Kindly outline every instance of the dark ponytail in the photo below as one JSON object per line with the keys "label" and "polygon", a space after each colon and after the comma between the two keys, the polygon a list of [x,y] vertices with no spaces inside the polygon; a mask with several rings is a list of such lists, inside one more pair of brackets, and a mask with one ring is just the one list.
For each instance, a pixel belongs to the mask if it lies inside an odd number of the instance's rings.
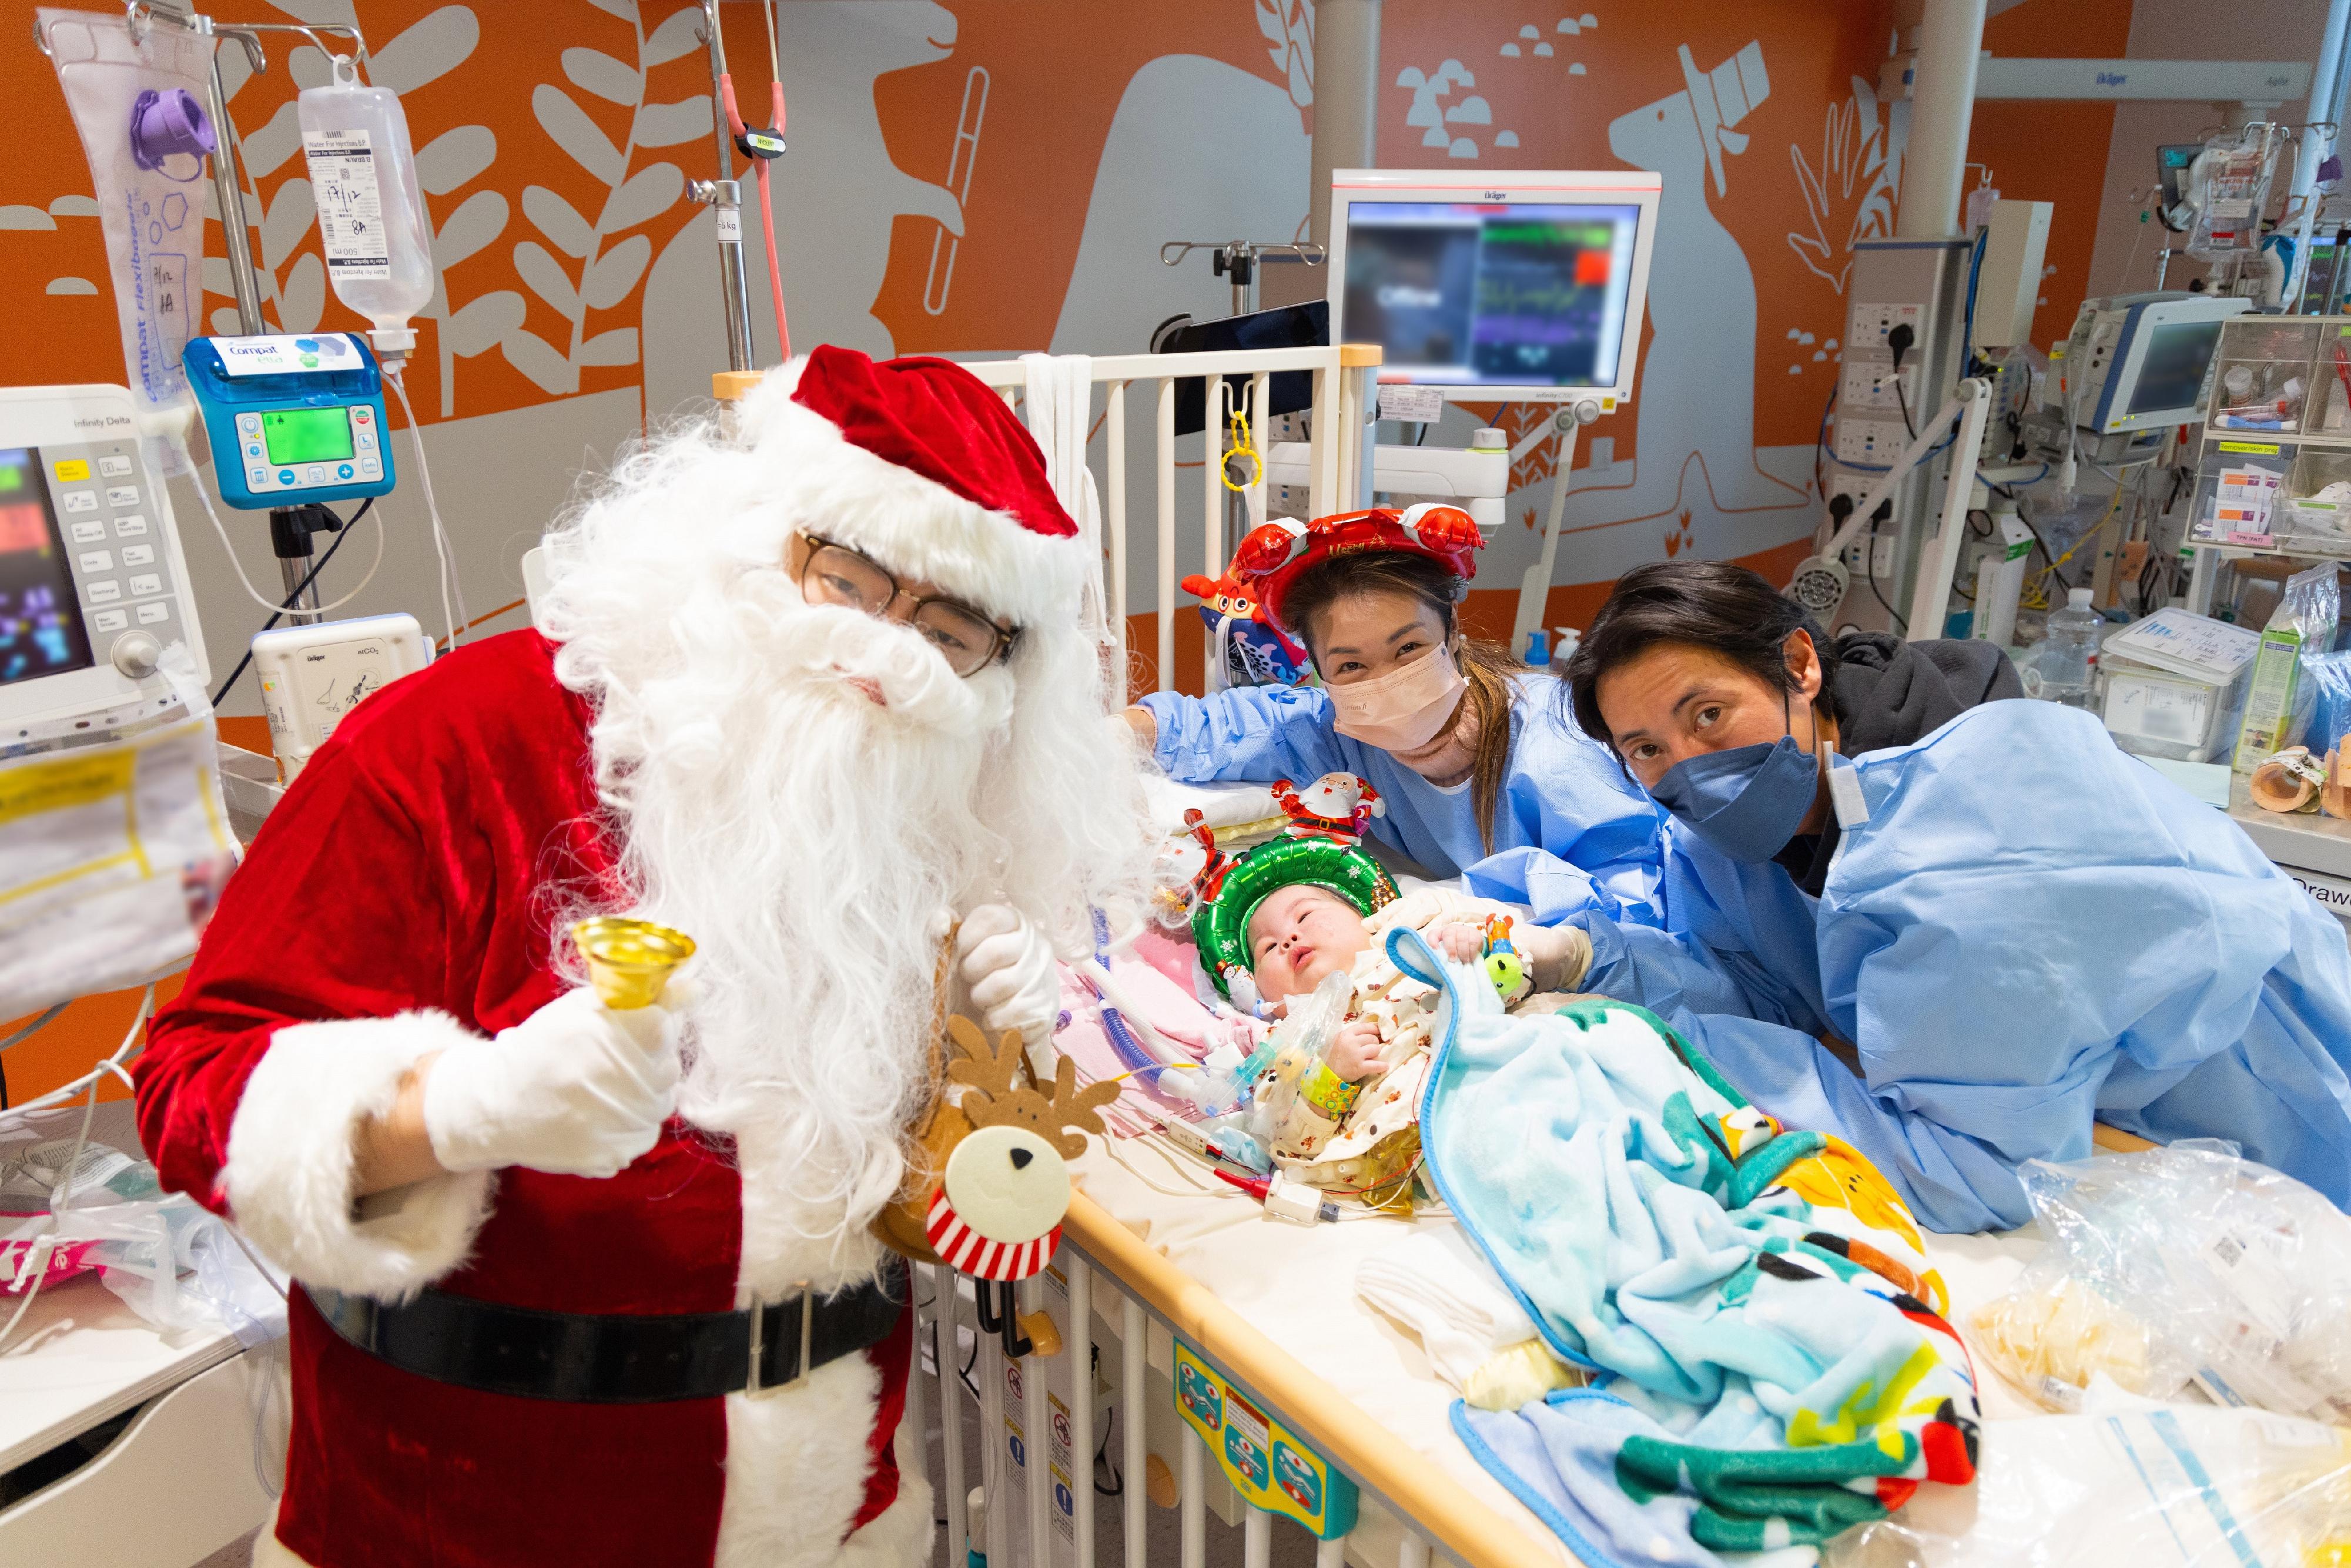
{"label": "dark ponytail", "polygon": [[1591,737],[1613,746],[1613,733],[1601,711],[1595,692],[1600,679],[1657,643],[1673,643],[1705,648],[1735,663],[1784,695],[1798,694],[1798,681],[1788,666],[1785,643],[1799,630],[1808,634],[1818,657],[1822,684],[1813,704],[1821,714],[1829,714],[1836,663],[1833,647],[1811,615],[1752,570],[1723,561],[1651,562],[1622,576],[1565,667],[1565,694],[1576,723]]}
{"label": "dark ponytail", "polygon": [[[1283,618],[1312,649],[1322,615],[1338,600],[1365,593],[1397,593],[1416,600],[1436,612],[1449,641],[1457,631],[1457,607],[1467,595],[1467,582],[1430,558],[1396,550],[1374,550],[1330,557],[1303,570],[1283,597]],[[1470,775],[1473,813],[1486,852],[1494,851],[1494,823],[1512,742],[1510,680],[1526,670],[1501,643],[1465,637],[1459,640],[1458,659],[1479,727]]]}

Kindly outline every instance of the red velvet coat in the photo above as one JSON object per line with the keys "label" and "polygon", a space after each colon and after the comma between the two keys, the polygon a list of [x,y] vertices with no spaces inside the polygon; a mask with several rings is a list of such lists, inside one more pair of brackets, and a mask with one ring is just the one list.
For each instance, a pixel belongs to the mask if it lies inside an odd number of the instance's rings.
{"label": "red velvet coat", "polygon": [[[614,866],[592,787],[585,704],[555,683],[550,643],[526,631],[470,645],[372,697],[349,717],[287,794],[228,887],[180,998],[160,1016],[138,1074],[140,1126],[164,1183],[235,1218],[260,1248],[302,1280],[393,1299],[424,1285],[501,1303],[574,1312],[713,1312],[742,1306],[744,1205],[761,1201],[739,1174],[777,1168],[674,1121],[653,1150],[611,1180],[512,1170],[439,1177],[355,1215],[349,1202],[350,1128],[386,1105],[408,1061],[465,1031],[492,1032],[523,1019],[563,988],[549,967],[550,925],[568,888],[597,888]],[[342,1343],[298,1293],[291,1321],[295,1418],[275,1544],[317,1568],[475,1564],[883,1563],[928,1556],[928,1489],[901,1482],[890,1447],[902,1403],[912,1328],[778,1396],[643,1405],[569,1405],[474,1393],[400,1372]]]}

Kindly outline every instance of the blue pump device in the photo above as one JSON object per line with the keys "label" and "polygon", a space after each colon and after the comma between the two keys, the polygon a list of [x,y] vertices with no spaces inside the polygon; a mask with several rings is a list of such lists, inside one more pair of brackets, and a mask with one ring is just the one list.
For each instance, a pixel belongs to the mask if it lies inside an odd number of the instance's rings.
{"label": "blue pump device", "polygon": [[395,486],[380,367],[362,339],[349,333],[193,339],[183,355],[187,378],[204,414],[222,499],[233,507],[257,510],[384,495]]}

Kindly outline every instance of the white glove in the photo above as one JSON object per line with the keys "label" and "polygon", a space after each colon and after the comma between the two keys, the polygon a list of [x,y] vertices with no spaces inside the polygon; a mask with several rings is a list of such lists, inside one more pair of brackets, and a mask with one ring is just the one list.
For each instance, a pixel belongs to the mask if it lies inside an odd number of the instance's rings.
{"label": "white glove", "polygon": [[1050,1041],[1060,1011],[1060,985],[1053,950],[1043,934],[1017,911],[1001,904],[976,906],[964,918],[956,936],[957,967],[973,1006],[980,1009],[986,1031],[993,1038],[1007,1030],[1018,1031],[1032,1051]]}
{"label": "white glove", "polygon": [[1531,980],[1538,992],[1572,992],[1579,986],[1591,964],[1593,949],[1587,932],[1574,925],[1541,926],[1521,922],[1513,925],[1510,940],[1527,960]]}
{"label": "white glove", "polygon": [[679,1015],[663,1006],[613,1011],[583,987],[552,1000],[517,1025],[444,1051],[431,1069],[423,1089],[423,1120],[436,1159],[451,1172],[521,1166],[555,1174],[610,1178],[651,1149],[674,1107],[680,1068],[674,1023]]}
{"label": "white glove", "polygon": [[1366,930],[1377,936],[1395,927],[1421,930],[1432,924],[1453,918],[1482,921],[1489,913],[1498,912],[1500,907],[1448,889],[1430,887],[1405,894],[1375,912],[1364,922]]}

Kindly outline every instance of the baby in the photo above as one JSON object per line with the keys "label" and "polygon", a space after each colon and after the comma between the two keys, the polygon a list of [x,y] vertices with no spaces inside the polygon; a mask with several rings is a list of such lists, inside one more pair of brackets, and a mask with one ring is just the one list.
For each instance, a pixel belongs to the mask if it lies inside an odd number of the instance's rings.
{"label": "baby", "polygon": [[[1343,1081],[1354,1084],[1382,1076],[1427,1042],[1431,1018],[1425,999],[1435,993],[1405,977],[1387,959],[1381,937],[1396,918],[1416,913],[1402,903],[1366,919],[1344,896],[1326,885],[1301,882],[1279,888],[1259,903],[1247,922],[1246,936],[1253,981],[1264,1004],[1280,1010],[1290,997],[1310,994],[1332,973],[1349,968],[1356,982],[1355,1009],[1325,1054],[1326,1064]],[[1457,962],[1475,962],[1485,950],[1487,917],[1507,911],[1458,895],[1441,894],[1435,900],[1449,905],[1421,927],[1434,947]],[[1554,990],[1567,944],[1541,927],[1520,926],[1513,936],[1535,992]]]}

